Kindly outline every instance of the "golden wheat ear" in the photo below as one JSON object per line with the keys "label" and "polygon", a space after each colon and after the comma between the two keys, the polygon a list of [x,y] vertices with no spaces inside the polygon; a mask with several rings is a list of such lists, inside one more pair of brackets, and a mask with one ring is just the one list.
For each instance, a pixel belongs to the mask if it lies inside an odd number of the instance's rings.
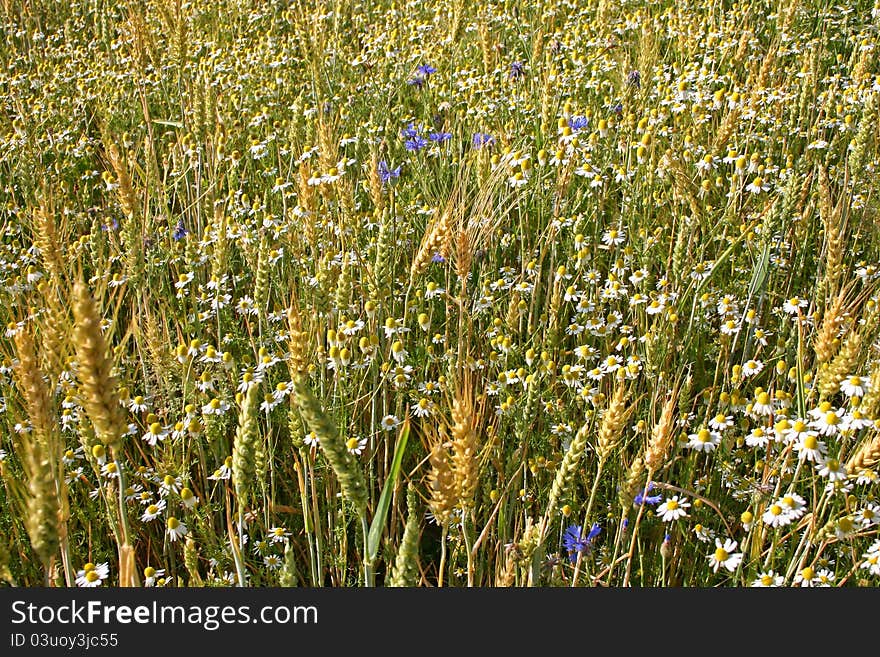
{"label": "golden wheat ear", "polygon": [[119,402],[117,380],[112,374],[113,365],[109,355],[109,349],[101,329],[101,320],[96,304],[84,282],[79,281],[74,284],[72,306],[74,321],[73,336],[77,359],[77,373],[80,383],[80,394],[83,406],[94,427],[97,438],[107,447],[116,448],[128,429],[123,409]]}

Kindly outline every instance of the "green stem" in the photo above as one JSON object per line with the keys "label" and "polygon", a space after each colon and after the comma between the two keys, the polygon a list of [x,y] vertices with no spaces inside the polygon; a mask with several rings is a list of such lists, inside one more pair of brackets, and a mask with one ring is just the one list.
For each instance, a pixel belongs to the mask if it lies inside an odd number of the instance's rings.
{"label": "green stem", "polygon": [[[600,460],[598,464],[596,475],[593,484],[584,517],[583,525],[581,530],[582,538],[584,534],[589,532],[589,523],[591,511],[604,465],[604,460]],[[571,586],[576,587],[583,559],[583,552],[579,552],[576,563],[574,572],[572,578]]]}
{"label": "green stem", "polygon": [[375,587],[375,574],[373,570],[373,565],[372,560],[369,555],[368,539],[369,531],[369,524],[367,520],[366,513],[361,513],[360,517],[363,536],[363,561],[365,580],[365,586],[370,588]]}

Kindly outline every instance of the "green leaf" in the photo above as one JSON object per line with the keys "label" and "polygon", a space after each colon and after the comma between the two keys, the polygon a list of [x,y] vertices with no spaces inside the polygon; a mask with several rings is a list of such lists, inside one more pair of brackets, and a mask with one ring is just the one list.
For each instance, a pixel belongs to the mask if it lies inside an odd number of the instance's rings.
{"label": "green leaf", "polygon": [[185,126],[182,122],[169,120],[153,119],[153,123],[159,125],[167,126],[181,129]]}
{"label": "green leaf", "polygon": [[400,470],[403,456],[410,432],[410,421],[407,417],[402,426],[395,449],[392,465],[382,491],[369,529],[367,545],[369,562],[373,562],[377,556],[386,518],[391,501],[393,492]]}

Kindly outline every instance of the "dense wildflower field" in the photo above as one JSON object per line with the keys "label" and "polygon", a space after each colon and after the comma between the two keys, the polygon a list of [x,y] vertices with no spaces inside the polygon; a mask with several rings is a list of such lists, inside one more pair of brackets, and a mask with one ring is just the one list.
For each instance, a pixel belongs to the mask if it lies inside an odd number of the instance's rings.
{"label": "dense wildflower field", "polygon": [[241,0],[3,0],[0,84],[0,359],[0,580],[16,586],[611,586],[876,586],[880,580],[880,311],[878,307],[880,127],[879,3],[805,0],[687,3],[635,0],[264,2]]}

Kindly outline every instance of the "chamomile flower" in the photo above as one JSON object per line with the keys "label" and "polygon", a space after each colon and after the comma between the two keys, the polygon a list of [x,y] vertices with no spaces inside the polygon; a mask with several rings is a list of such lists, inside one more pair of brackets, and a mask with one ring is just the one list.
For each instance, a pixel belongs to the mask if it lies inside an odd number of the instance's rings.
{"label": "chamomile flower", "polygon": [[746,435],[745,440],[746,445],[752,447],[766,447],[770,441],[770,436],[763,427],[757,426],[752,429],[749,434]]}
{"label": "chamomile flower", "polygon": [[749,359],[742,367],[742,376],[748,378],[754,376],[760,373],[764,367],[763,363],[759,360]]}
{"label": "chamomile flower", "polygon": [[141,521],[148,522],[154,520],[160,516],[166,507],[166,503],[165,499],[160,499],[156,503],[148,505],[141,516]]}
{"label": "chamomile flower", "polygon": [[780,497],[777,503],[783,508],[784,512],[790,516],[794,520],[800,519],[806,511],[806,500],[798,494],[793,492],[790,492]]}
{"label": "chamomile flower", "polygon": [[159,485],[159,493],[160,497],[165,497],[170,494],[179,494],[179,493],[183,485],[183,479],[169,474],[161,478]]}
{"label": "chamomile flower", "polygon": [[802,418],[796,418],[788,422],[788,425],[783,432],[783,439],[786,444],[799,443],[809,436],[818,436],[818,432],[813,429]]}
{"label": "chamomile flower", "polygon": [[839,432],[842,421],[841,415],[836,411],[831,410],[813,421],[809,424],[818,431],[821,435],[830,436],[834,436]]}
{"label": "chamomile flower", "polygon": [[802,432],[799,439],[794,445],[794,448],[797,453],[800,460],[804,460],[819,464],[824,458],[827,450],[825,443],[819,439],[816,432]]}
{"label": "chamomile flower", "polygon": [[381,428],[385,431],[391,431],[395,429],[400,424],[400,420],[396,416],[392,415],[385,415],[380,422]]}
{"label": "chamomile flower", "polygon": [[622,244],[626,239],[626,235],[625,231],[619,229],[611,228],[604,231],[601,240],[604,245],[611,246]]}
{"label": "chamomile flower", "polygon": [[286,543],[292,535],[292,533],[284,527],[280,526],[275,526],[269,529],[269,539],[271,543]]}
{"label": "chamomile flower", "polygon": [[783,303],[783,310],[790,315],[797,316],[808,304],[807,300],[796,296],[790,298]]}
{"label": "chamomile flower", "polygon": [[188,529],[185,523],[172,516],[166,521],[167,533],[170,541],[173,542],[186,536]]}
{"label": "chamomile flower", "polygon": [[657,516],[665,522],[671,522],[688,516],[687,510],[691,505],[686,498],[680,498],[677,495],[666,499],[664,503],[657,507],[656,512]]}
{"label": "chamomile flower", "polygon": [[845,469],[838,459],[834,458],[828,458],[830,459],[825,459],[816,466],[819,475],[828,479],[830,483],[837,481],[845,481],[847,478],[847,473]]}
{"label": "chamomile flower", "polygon": [[753,194],[757,194],[763,192],[769,191],[770,187],[762,177],[756,176],[747,186],[746,184],[745,190]]}
{"label": "chamomile flower", "polygon": [[179,494],[181,502],[186,509],[192,509],[199,504],[199,499],[188,486],[181,489]]}
{"label": "chamomile flower", "polygon": [[854,517],[855,521],[863,527],[870,527],[874,525],[880,525],[880,505],[873,502],[867,502],[864,506],[857,510]]}
{"label": "chamomile flower", "polygon": [[710,565],[716,573],[722,567],[731,572],[735,571],[742,559],[743,554],[735,551],[737,547],[737,542],[728,538],[722,541],[716,537],[715,542],[716,548],[714,552],[708,556]]}
{"label": "chamomile flower", "polygon": [[[868,550],[862,557],[864,560],[859,567],[861,569],[867,570],[869,574],[876,576],[880,576],[880,551],[874,551]],[[874,544],[876,547],[877,543]]]}
{"label": "chamomile flower", "polygon": [[215,397],[206,404],[202,406],[201,410],[204,415],[223,415],[229,408],[229,403]]}
{"label": "chamomile flower", "polygon": [[781,587],[784,582],[784,576],[776,573],[771,568],[771,570],[760,573],[758,575],[751,585],[753,587]]}
{"label": "chamomile flower", "polygon": [[850,412],[844,415],[841,422],[840,427],[841,432],[859,431],[859,430],[873,426],[874,422],[863,415],[859,409],[855,408]]}
{"label": "chamomile flower", "polygon": [[766,510],[762,516],[762,521],[767,525],[774,528],[786,526],[791,523],[793,519],[790,515],[786,513],[784,508],[778,503],[772,503]]}
{"label": "chamomile flower", "polygon": [[817,575],[813,567],[810,566],[806,566],[795,575],[793,582],[794,585],[802,587],[808,587],[819,586],[816,575]]}
{"label": "chamomile flower", "polygon": [[279,381],[275,386],[275,390],[272,391],[272,397],[273,401],[279,402],[285,399],[293,390],[293,384],[288,381]]}
{"label": "chamomile flower", "polygon": [[870,390],[870,379],[867,377],[855,376],[851,376],[843,379],[840,383],[840,390],[848,397],[856,397],[860,398],[864,397],[865,393]]}
{"label": "chamomile flower", "polygon": [[131,413],[136,413],[143,412],[147,410],[148,406],[144,397],[139,395],[131,399],[128,407]]}
{"label": "chamomile flower", "polygon": [[722,413],[721,412],[708,421],[708,426],[713,429],[720,432],[733,425],[733,418]]}
{"label": "chamomile flower", "polygon": [[[769,393],[762,391],[756,394],[755,400],[752,406],[752,413],[758,416],[767,416],[772,415],[774,411],[774,407]],[[745,366],[743,372],[745,375]]]}
{"label": "chamomile flower", "polygon": [[419,417],[426,417],[431,413],[433,406],[433,402],[426,397],[422,397],[416,402],[411,405],[410,409],[414,416]]}
{"label": "chamomile flower", "polygon": [[77,572],[75,582],[78,587],[92,588],[101,586],[103,582],[109,575],[109,567],[107,563],[94,564],[90,562],[85,564],[83,568]]}
{"label": "chamomile flower", "polygon": [[826,568],[827,569],[821,569],[816,572],[815,582],[812,586],[821,587],[831,587],[836,577],[834,572]]}
{"label": "chamomile flower", "polygon": [[279,569],[282,564],[282,559],[277,555],[273,554],[269,554],[263,557],[263,561],[264,565],[271,570]]}
{"label": "chamomile flower", "polygon": [[229,455],[224,461],[224,463],[211,475],[208,478],[216,481],[227,480],[231,478],[233,458]]}
{"label": "chamomile flower", "polygon": [[151,566],[147,566],[143,571],[144,577],[144,587],[151,587],[156,586],[160,579],[164,577],[165,573],[165,569],[157,569]]}
{"label": "chamomile flower", "polygon": [[706,453],[714,451],[721,439],[721,434],[716,431],[712,431],[704,427],[688,436],[687,448]]}
{"label": "chamomile flower", "polygon": [[163,441],[168,435],[168,429],[164,427],[158,422],[152,422],[147,430],[142,437],[150,446],[155,446],[158,442]]}
{"label": "chamomile flower", "polygon": [[367,444],[367,438],[350,437],[352,438],[347,439],[345,445],[350,454],[357,455],[361,455]]}

